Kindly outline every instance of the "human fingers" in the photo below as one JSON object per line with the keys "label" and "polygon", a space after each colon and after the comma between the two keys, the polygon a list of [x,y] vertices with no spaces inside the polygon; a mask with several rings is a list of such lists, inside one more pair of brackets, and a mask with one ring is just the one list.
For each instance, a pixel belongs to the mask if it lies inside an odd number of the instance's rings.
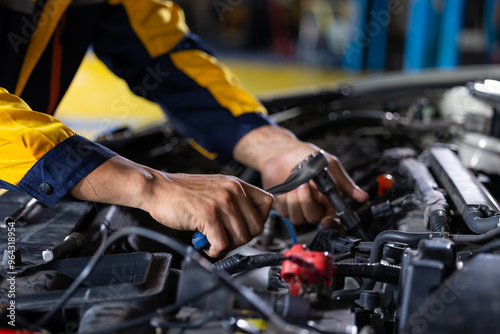
{"label": "human fingers", "polygon": [[306,222],[318,222],[322,218],[326,211],[326,208],[331,207],[331,205],[326,198],[319,193],[316,188],[307,183],[288,193],[283,195],[277,196],[275,203],[276,210],[284,217],[288,217],[293,224],[300,225]]}
{"label": "human fingers", "polygon": [[241,207],[246,219],[250,233],[254,236],[261,233],[265,222],[266,221],[274,201],[274,197],[269,193],[252,185],[242,182],[241,184],[244,192],[249,203],[242,202],[240,207]]}
{"label": "human fingers", "polygon": [[322,227],[324,228],[328,228],[339,229],[342,225],[339,219],[331,216],[326,216],[322,218],[320,222]]}
{"label": "human fingers", "polygon": [[217,187],[205,195],[213,198],[214,202],[212,206],[207,208],[215,214],[209,214],[213,219],[204,222],[203,230],[208,230],[206,235],[211,245],[206,254],[212,257],[217,257],[224,251],[229,248],[233,248],[243,244],[249,241],[250,235],[247,225],[243,216],[242,211],[249,211],[246,207],[248,201],[242,188],[236,179],[230,178],[218,178],[212,181],[217,183]]}
{"label": "human fingers", "polygon": [[[226,180],[219,180],[220,186],[228,191],[218,195],[217,200],[219,201],[218,212],[219,221],[214,225],[217,227],[222,225],[228,241],[228,244],[219,245],[221,231],[216,228],[214,232],[214,237],[217,238],[216,244],[207,251],[208,256],[218,256],[227,248],[233,248],[245,244],[253,237],[261,233],[263,229],[264,223],[269,213],[273,200],[272,195],[235,178],[231,178]],[[207,237],[210,242],[210,237]]]}
{"label": "human fingers", "polygon": [[318,200],[314,193],[313,188],[310,183],[306,183],[296,189],[298,201],[300,205],[300,209],[305,220],[312,223],[316,223],[322,219],[325,213],[325,209],[321,203]]}
{"label": "human fingers", "polygon": [[274,207],[279,213],[282,217],[289,217],[289,215],[287,203],[287,194],[281,194],[283,195],[276,196],[275,199],[274,203]]}
{"label": "human fingers", "polygon": [[257,214],[255,209],[247,198],[240,185],[236,189],[236,185],[231,185],[234,189],[234,191],[230,193],[231,198],[222,199],[221,214],[221,220],[225,228],[232,248],[244,244],[250,240],[249,225],[255,222],[251,219],[257,215]]}
{"label": "human fingers", "polygon": [[345,195],[359,202],[365,202],[370,197],[367,193],[358,186],[354,182],[345,170],[342,165],[336,157],[329,154],[328,155],[330,162],[328,169],[335,181],[339,190]]}
{"label": "human fingers", "polygon": [[[305,220],[304,215],[301,209],[298,194],[299,193],[295,190],[286,194],[286,203],[288,214],[289,220],[295,225],[301,225],[305,223]],[[298,188],[305,186],[303,185]]]}
{"label": "human fingers", "polygon": [[230,242],[223,224],[218,220],[211,220],[202,221],[199,230],[202,233],[206,236],[210,243],[210,247],[204,251],[209,256],[214,258],[218,257],[226,250],[230,247]]}
{"label": "human fingers", "polygon": [[250,238],[262,232],[265,220],[267,219],[273,200],[272,195],[256,187],[250,185],[238,179],[234,178],[229,186],[231,198],[223,199],[223,208],[222,213],[224,216],[224,224],[228,232],[231,241],[233,242],[234,246],[238,246],[249,241]]}

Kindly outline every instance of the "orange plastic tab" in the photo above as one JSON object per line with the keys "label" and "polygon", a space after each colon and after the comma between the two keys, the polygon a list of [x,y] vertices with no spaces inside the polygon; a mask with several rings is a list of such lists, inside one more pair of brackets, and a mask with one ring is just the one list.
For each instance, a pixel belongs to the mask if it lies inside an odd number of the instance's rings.
{"label": "orange plastic tab", "polygon": [[382,174],[377,177],[378,191],[378,196],[382,195],[390,190],[394,184],[394,179],[392,175],[388,174]]}

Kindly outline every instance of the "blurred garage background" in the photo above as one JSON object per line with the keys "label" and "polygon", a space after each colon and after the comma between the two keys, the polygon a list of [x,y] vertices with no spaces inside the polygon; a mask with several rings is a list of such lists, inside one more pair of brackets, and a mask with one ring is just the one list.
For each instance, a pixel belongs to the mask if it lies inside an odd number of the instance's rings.
{"label": "blurred garage background", "polygon": [[[259,97],[292,89],[313,89],[318,86],[333,85],[367,75],[382,74],[391,71],[419,72],[431,68],[450,70],[460,65],[500,63],[498,39],[499,11],[498,0],[178,0],[177,3],[183,7],[189,27],[214,49],[220,60],[235,72],[245,88]],[[164,121],[164,115],[157,106],[129,93],[126,84],[109,72],[90,51],[57,112],[58,117],[81,133],[90,137],[120,126],[140,128],[152,123]]]}

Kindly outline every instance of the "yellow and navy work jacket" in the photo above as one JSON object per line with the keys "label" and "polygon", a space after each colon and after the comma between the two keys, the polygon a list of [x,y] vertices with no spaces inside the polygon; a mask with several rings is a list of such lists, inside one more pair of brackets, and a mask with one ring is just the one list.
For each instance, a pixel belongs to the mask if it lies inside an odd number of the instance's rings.
{"label": "yellow and navy work jacket", "polygon": [[0,137],[0,188],[24,192],[49,205],[54,205],[80,180],[115,153],[78,135],[51,116],[67,89],[90,45],[98,57],[118,76],[125,80],[132,92],[159,104],[180,133],[193,139],[207,155],[222,160],[230,159],[235,143],[248,132],[262,125],[271,124],[262,105],[240,88],[237,79],[215,59],[212,54],[186,26],[182,10],[171,1],[147,0],[0,0],[0,88]]}

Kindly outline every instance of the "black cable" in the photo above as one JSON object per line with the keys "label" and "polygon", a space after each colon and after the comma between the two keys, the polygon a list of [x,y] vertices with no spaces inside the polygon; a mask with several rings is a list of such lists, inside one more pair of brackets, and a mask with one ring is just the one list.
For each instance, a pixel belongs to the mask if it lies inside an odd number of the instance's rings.
{"label": "black cable", "polygon": [[133,226],[135,227],[126,227],[112,234],[107,240],[104,238],[95,254],[91,258],[87,264],[79,275],[61,297],[56,304],[53,309],[44,314],[29,330],[37,330],[43,327],[43,326],[67,301],[76,291],[79,286],[91,273],[101,258],[101,256],[108,247],[120,238],[133,234],[145,237],[166,245],[170,247],[175,251],[185,257],[188,255],[187,246],[172,238],[154,231],[139,227]]}
{"label": "black cable", "polygon": [[498,236],[500,236],[500,227],[496,228],[482,234],[476,235],[452,235],[451,238],[454,241],[458,243],[480,243],[488,241]]}
{"label": "black cable", "polygon": [[343,276],[354,277],[369,278],[379,282],[387,283],[392,284],[398,284],[401,270],[401,267],[392,265],[384,265],[380,263],[369,264],[361,263],[355,263],[347,264],[336,264],[336,272],[335,276]]}
{"label": "black cable", "polygon": [[238,253],[231,256],[223,259],[213,264],[213,268],[225,271],[232,275],[237,273],[249,271],[254,269],[261,268],[269,266],[279,265],[283,262],[284,255],[280,253],[270,253],[247,256]]}

